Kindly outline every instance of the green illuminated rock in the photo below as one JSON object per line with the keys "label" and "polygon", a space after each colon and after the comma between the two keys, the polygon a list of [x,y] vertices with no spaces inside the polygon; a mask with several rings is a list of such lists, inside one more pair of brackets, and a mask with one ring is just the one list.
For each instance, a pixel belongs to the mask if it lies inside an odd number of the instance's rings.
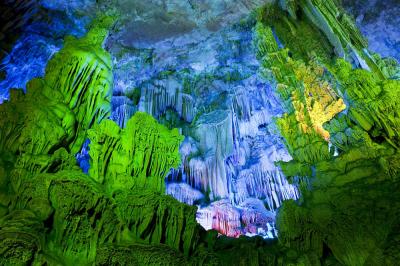
{"label": "green illuminated rock", "polygon": [[140,189],[145,188],[162,193],[165,191],[164,178],[171,169],[179,166],[180,160],[178,149],[183,137],[179,134],[177,129],[169,130],[165,127],[157,123],[155,119],[144,113],[136,113],[127,123],[126,127],[122,130],[115,122],[108,120],[104,121],[90,131],[89,136],[91,141],[90,148],[91,166],[89,173],[94,179],[108,187],[110,191],[121,188],[125,189],[130,188]]}
{"label": "green illuminated rock", "polygon": [[[179,165],[180,161],[178,150],[182,137],[176,129],[170,130],[158,124],[155,119],[145,113],[138,113],[128,121],[123,130],[112,121],[106,119],[110,113],[110,91],[113,81],[110,55],[102,49],[102,43],[107,33],[105,27],[111,23],[106,18],[96,22],[86,37],[78,40],[68,38],[64,48],[48,63],[45,78],[32,80],[28,85],[25,96],[20,90],[12,90],[10,101],[0,106],[1,120],[0,139],[0,209],[1,213],[0,226],[0,264],[11,265],[41,264],[62,265],[104,263],[105,246],[117,253],[121,246],[131,246],[131,254],[136,254],[134,249],[143,251],[136,263],[160,261],[162,253],[181,254],[163,260],[169,266],[173,260],[183,262],[189,260],[184,256],[194,252],[203,233],[195,219],[196,208],[184,205],[169,196],[164,195],[164,178],[170,169]],[[91,139],[90,152],[92,166],[89,175],[82,173],[76,163],[75,155],[87,137]]]}
{"label": "green illuminated rock", "polygon": [[[353,69],[352,65],[346,61],[348,52],[347,47],[359,52],[359,58],[366,56],[359,51],[366,45],[346,15],[333,17],[341,12],[331,1],[299,1],[296,6],[292,1],[284,1],[284,6],[292,18],[280,17],[283,13],[275,8],[274,14],[278,17],[271,20],[261,18],[256,30],[259,50],[259,58],[263,64],[267,77],[272,74],[279,83],[276,90],[283,100],[287,114],[276,121],[294,160],[280,163],[283,171],[290,177],[303,177],[301,185],[302,197],[298,202],[286,201],[278,212],[279,243],[288,249],[286,254],[308,265],[388,265],[395,265],[397,259],[394,250],[399,250],[398,240],[399,210],[399,151],[398,94],[400,81],[387,78],[394,75],[396,66],[386,65],[379,57],[367,62],[369,66],[360,65],[366,69]],[[315,93],[308,95],[303,93],[315,79],[308,79],[306,75],[298,75],[299,67],[304,63],[313,69],[315,64],[322,66],[327,74],[321,76],[319,86],[327,88],[323,82],[328,82],[337,85],[331,87],[329,94],[341,95],[346,103],[346,113],[338,113],[322,125],[328,133],[330,149],[318,135],[319,131],[308,131],[315,109],[307,107],[307,96],[314,97]],[[319,38],[323,46],[325,42],[318,37],[320,33],[307,34],[307,46],[301,46],[302,35],[298,35],[299,27],[317,32],[316,24],[343,59],[324,53],[322,49],[307,49],[315,44]],[[275,43],[275,37],[271,29],[275,29],[279,38],[281,36],[286,48],[279,48]],[[300,49],[313,50],[313,54],[305,53]],[[324,99],[319,93],[318,101],[323,103]],[[300,26],[311,22],[314,26]]]}
{"label": "green illuminated rock", "polygon": [[399,138],[399,134],[398,130],[400,127],[399,113],[400,109],[399,94],[400,82],[397,80],[382,80],[376,77],[373,73],[361,69],[352,70],[351,65],[343,61],[337,62],[337,78],[341,81],[343,93],[348,96],[351,108],[349,114],[353,121],[356,121],[359,126],[366,131],[370,131],[370,134],[374,137],[382,136],[386,138],[391,144],[396,145],[393,141],[398,142]]}
{"label": "green illuminated rock", "polygon": [[[335,1],[304,0],[300,1],[286,0],[259,10],[255,34],[255,45],[263,76],[277,81],[276,92],[281,98],[286,114],[275,120],[293,160],[278,163],[292,182],[299,182],[302,195],[299,201],[286,201],[278,211],[277,223],[280,238],[268,242],[258,237],[234,239],[220,236],[214,231],[205,232],[196,222],[196,207],[184,205],[165,193],[164,179],[169,170],[180,165],[179,146],[183,139],[177,130],[164,127],[148,114],[138,112],[121,128],[108,118],[110,114],[110,93],[113,83],[111,56],[101,47],[112,20],[105,18],[98,19],[83,39],[67,39],[65,46],[48,64],[45,77],[30,81],[25,95],[19,90],[12,90],[10,101],[0,105],[0,265],[397,265],[400,258],[400,207],[399,98],[398,64],[364,52],[366,44],[351,20]],[[91,166],[88,174],[82,173],[74,157],[88,137],[90,141],[89,152]],[[211,117],[203,116],[193,118],[194,123]],[[160,117],[176,124],[174,117]],[[230,151],[232,147],[226,145],[217,149]],[[235,79],[235,73],[226,77],[227,81]],[[221,103],[216,101],[206,113]],[[215,141],[211,141],[205,145],[210,149]],[[361,68],[354,68],[350,62]]]}
{"label": "green illuminated rock", "polygon": [[45,77],[32,80],[27,84],[27,91],[25,95],[19,90],[11,90],[10,101],[0,105],[1,124],[0,135],[0,151],[5,151],[21,155],[16,166],[20,168],[30,169],[30,173],[45,172],[49,165],[50,158],[59,148],[64,148],[74,154],[79,151],[87,135],[87,130],[110,114],[110,101],[111,97],[110,90],[112,86],[112,70],[110,56],[102,49],[101,45],[108,31],[100,26],[107,22],[96,23],[86,37],[80,40],[68,39],[64,47],[48,64]]}
{"label": "green illuminated rock", "polygon": [[34,213],[27,210],[16,210],[0,218],[0,265],[27,265],[34,260],[36,253],[42,249],[45,243],[44,226],[40,221],[36,219]]}
{"label": "green illuminated rock", "polygon": [[148,245],[134,244],[136,245],[120,246],[103,246],[98,250],[96,259],[95,264],[99,265],[107,266],[116,265],[188,265],[190,263],[187,257],[176,251],[163,245],[154,245],[150,246]]}
{"label": "green illuminated rock", "polygon": [[52,58],[46,69],[45,81],[46,85],[51,90],[43,90],[45,95],[65,104],[73,112],[77,127],[76,128],[77,133],[71,141],[70,147],[72,152],[75,153],[79,151],[86,137],[85,131],[105,118],[109,117],[111,109],[110,107],[112,86],[113,82],[111,59],[110,55],[102,49],[102,44],[108,32],[105,28],[100,28],[94,27],[85,38],[77,40],[71,38],[66,40],[64,48]]}
{"label": "green illuminated rock", "polygon": [[120,192],[116,194],[115,199],[116,200],[118,216],[123,223],[123,227],[120,232],[119,236],[120,242],[136,242],[150,244],[164,244],[176,250],[183,251],[186,256],[194,252],[197,246],[203,230],[195,220],[197,207],[187,206],[179,202],[170,196],[165,196],[149,191],[144,191],[136,190],[130,193],[124,192]]}

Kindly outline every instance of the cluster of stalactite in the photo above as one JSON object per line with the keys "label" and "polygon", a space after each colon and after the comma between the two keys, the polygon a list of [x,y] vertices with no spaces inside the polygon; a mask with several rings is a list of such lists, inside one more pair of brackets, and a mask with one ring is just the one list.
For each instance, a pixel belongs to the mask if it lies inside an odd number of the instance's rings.
{"label": "cluster of stalactite", "polygon": [[[178,149],[182,138],[176,130],[169,130],[144,113],[138,113],[129,120],[124,130],[107,118],[111,113],[111,91],[113,80],[111,56],[101,47],[112,19],[105,17],[93,23],[89,32],[83,39],[67,39],[65,46],[48,64],[44,78],[33,79],[28,85],[26,94],[21,90],[12,90],[10,99],[0,106],[1,121],[0,138],[0,193],[1,197],[0,206],[0,264],[9,265],[42,264],[83,264],[95,262],[104,265],[109,258],[103,256],[109,252],[123,252],[123,247],[133,246],[131,261],[142,263],[153,261],[146,254],[170,252],[170,261],[187,261],[183,254],[192,254],[203,231],[195,219],[196,208],[187,206],[164,194],[164,177],[172,167],[176,167],[180,160]],[[74,157],[88,137],[90,141],[89,152],[91,163],[89,174],[83,174]],[[143,250],[144,254],[137,254],[135,250]]]}
{"label": "cluster of stalactite", "polygon": [[[280,242],[285,246],[305,254],[309,264],[318,264],[321,258],[331,262],[338,262],[345,265],[380,264],[394,265],[397,258],[394,251],[399,249],[399,245],[391,246],[398,237],[397,230],[399,223],[397,207],[385,204],[397,202],[399,197],[396,191],[400,185],[398,175],[398,116],[399,112],[397,95],[400,84],[387,69],[394,69],[390,61],[378,57],[370,58],[364,42],[349,18],[336,8],[333,1],[305,1],[305,5],[292,2],[286,8],[292,16],[284,18],[277,7],[272,7],[260,14],[260,19],[256,29],[256,44],[259,48],[259,58],[263,63],[267,75],[273,76],[278,82],[276,91],[286,104],[286,114],[277,122],[293,160],[280,163],[284,173],[295,180],[304,177],[300,202],[286,201],[278,212],[277,221]],[[307,48],[319,44],[331,48],[326,51],[317,49],[304,53]],[[264,16],[269,12],[275,15],[274,20]],[[306,31],[312,33],[305,36],[299,34]]]}
{"label": "cluster of stalactite", "polygon": [[[20,90],[11,90],[10,100],[0,105],[0,265],[147,265],[151,264],[170,265],[396,265],[399,260],[400,205],[399,98],[400,81],[396,79],[399,68],[391,61],[368,56],[365,43],[350,18],[345,15],[335,1],[302,1],[282,1],[275,5],[267,5],[256,13],[255,40],[263,75],[278,82],[275,91],[282,100],[286,115],[275,119],[291,158],[276,165],[261,156],[260,165],[242,172],[243,180],[237,179],[239,193],[226,201],[228,208],[215,208],[210,227],[240,235],[236,228],[247,226],[249,232],[256,233],[255,220],[271,224],[275,216],[260,216],[254,206],[266,209],[262,201],[250,203],[240,196],[246,194],[268,195],[268,208],[278,208],[276,225],[279,239],[268,242],[260,237],[228,238],[213,230],[205,231],[196,221],[196,207],[186,205],[165,194],[164,177],[170,169],[178,166],[180,162],[178,150],[183,138],[176,129],[167,129],[148,114],[138,113],[124,122],[124,129],[108,118],[111,114],[111,89],[113,81],[111,56],[101,47],[112,19],[105,17],[94,22],[87,36],[81,39],[67,38],[64,48],[49,62],[44,78],[33,79],[27,86],[26,95]],[[199,143],[221,157],[232,151],[235,144],[234,134],[241,132],[250,135],[254,133],[251,122],[233,132],[220,127],[236,128],[233,112],[219,113],[211,111],[194,119],[197,137],[212,132],[210,140],[204,138]],[[79,168],[75,156],[87,139],[91,166],[87,175]],[[223,171],[217,161],[205,161],[186,166],[201,172],[202,163],[218,172]],[[299,200],[282,200],[300,195],[288,183],[284,183],[282,173],[298,184],[302,194]],[[251,206],[254,211],[241,214],[229,207],[232,199],[242,207]],[[251,110],[237,101],[235,107],[245,118]],[[212,147],[216,138],[229,140]],[[202,195],[194,195],[187,200],[196,201]],[[229,159],[240,162],[239,153]],[[264,180],[270,181],[270,185],[258,186]],[[275,227],[271,225],[271,232],[276,233]],[[250,176],[254,182],[247,182]]]}

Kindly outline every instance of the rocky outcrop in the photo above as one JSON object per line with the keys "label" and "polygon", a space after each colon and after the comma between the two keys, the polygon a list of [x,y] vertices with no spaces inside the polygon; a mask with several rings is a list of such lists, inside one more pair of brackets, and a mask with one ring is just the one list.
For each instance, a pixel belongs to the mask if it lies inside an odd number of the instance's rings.
{"label": "rocky outcrop", "polygon": [[[77,125],[76,132],[84,132],[110,115],[110,101],[112,85],[112,69],[110,56],[102,48],[102,42],[109,32],[103,28],[94,28],[85,37],[79,40],[70,40],[65,43],[65,47],[58,53],[53,58],[49,63],[46,69],[45,81],[47,86],[59,92],[54,98],[66,104],[74,114]],[[86,137],[86,134],[77,134],[70,146],[72,152],[75,153],[79,151]],[[111,22],[103,21],[107,24]]]}
{"label": "rocky outcrop", "polygon": [[[342,15],[334,1],[280,1],[281,5],[267,6],[254,13],[250,19],[218,33],[200,46],[179,42],[156,51],[135,51],[135,56],[130,62],[123,54],[118,60],[128,60],[127,65],[117,69],[118,77],[113,103],[121,108],[110,107],[110,90],[113,80],[110,56],[102,47],[108,21],[99,19],[85,38],[79,40],[67,38],[66,46],[50,63],[44,78],[30,81],[25,95],[20,91],[12,91],[10,101],[0,106],[0,264],[41,265],[117,265],[121,264],[254,265],[396,265],[399,251],[399,177],[400,169],[397,92],[400,84],[394,77],[397,66],[394,62],[376,57],[366,61],[370,69],[352,69],[362,66],[351,57],[339,58],[337,39],[346,53],[362,45],[351,21]],[[89,157],[90,163],[88,174],[79,169],[74,157],[84,143],[80,156]],[[141,78],[133,82],[122,75],[122,68],[135,65]],[[201,209],[181,203],[164,194],[165,190],[183,201],[201,205]],[[182,166],[170,172],[164,189],[164,177],[172,167],[178,167],[182,154]],[[182,69],[166,65],[176,61],[186,66]],[[259,64],[250,48],[254,39]],[[166,126],[159,125],[153,117],[137,110],[149,112]],[[208,229],[218,229],[206,232],[196,222],[196,218]],[[261,237],[247,238],[245,234],[277,239],[267,241]],[[165,59],[159,70],[151,66]],[[112,113],[117,122],[106,119]],[[237,237],[228,239],[219,232]],[[165,56],[165,51],[173,51],[171,57]],[[249,33],[256,25],[253,39]],[[183,138],[178,132],[187,136],[179,149]],[[317,20],[310,18],[310,11]]]}
{"label": "rocky outcrop", "polygon": [[[277,91],[287,103],[286,107],[287,115],[277,121],[294,161],[280,163],[285,174],[294,177],[302,176],[309,179],[301,185],[302,196],[299,202],[285,201],[277,216],[277,225],[280,243],[284,246],[302,253],[310,265],[318,264],[321,257],[327,262],[354,265],[370,264],[374,265],[387,264],[391,265],[396,260],[395,256],[383,257],[393,251],[383,243],[390,240],[399,223],[397,207],[382,207],[399,201],[396,191],[399,185],[397,168],[398,147],[397,99],[396,92],[400,86],[399,81],[387,79],[380,69],[372,67],[368,70],[354,68],[345,59],[332,57],[333,61],[317,50],[312,54],[303,54],[291,43],[291,39],[286,36],[282,40],[287,47],[281,48],[272,29],[281,27],[279,20],[267,20],[272,28],[265,27],[265,22],[259,26],[258,33],[259,56],[263,64],[278,81]],[[314,110],[307,104],[307,98],[325,105],[318,117],[327,119],[316,127],[311,127],[317,121],[312,118]],[[304,93],[310,85],[317,85],[328,94],[328,98],[318,93]],[[343,109],[336,99],[340,96],[346,104],[344,112],[338,114]],[[324,72],[316,71],[315,64],[325,67]],[[318,39],[309,38],[319,36],[310,34],[307,41],[311,43]],[[329,116],[327,112],[331,107],[336,111]],[[319,140],[324,135],[329,143]],[[326,99],[334,99],[332,106]],[[310,75],[309,70],[320,75]],[[310,134],[310,129],[315,132]]]}
{"label": "rocky outcrop", "polygon": [[328,146],[329,134],[322,126],[324,122],[329,120],[336,114],[345,108],[343,101],[339,99],[329,85],[321,79],[322,69],[312,68],[290,58],[288,48],[280,49],[275,39],[272,29],[268,27],[258,24],[256,30],[258,37],[255,44],[259,47],[259,57],[263,62],[263,66],[268,69],[274,75],[278,82],[277,91],[280,96],[285,103],[288,112],[283,117],[278,119],[277,123],[282,135],[284,136],[288,149],[293,159],[301,163],[313,163],[330,157]]}
{"label": "rocky outcrop", "polygon": [[123,245],[119,246],[111,245],[103,245],[97,252],[95,265],[103,265],[105,266],[114,265],[187,265],[191,263],[189,259],[173,249],[163,245],[153,245],[151,246],[147,245],[136,244],[132,245]]}
{"label": "rocky outcrop", "polygon": [[86,137],[86,131],[96,123],[110,114],[110,89],[112,85],[112,78],[110,58],[101,47],[102,42],[107,32],[104,28],[99,27],[92,29],[91,33],[85,38],[80,40],[69,40],[64,50],[55,56],[48,65],[45,77],[32,80],[27,87],[27,92],[26,96],[21,91],[13,90],[10,101],[0,105],[2,116],[1,143],[0,148],[14,153],[32,155],[50,155],[59,148],[63,147],[75,153],[79,151]]}
{"label": "rocky outcrop", "polygon": [[369,49],[379,54],[384,57],[392,57],[400,61],[400,40],[399,36],[400,32],[397,26],[400,20],[396,15],[400,10],[400,3],[395,0],[379,1],[375,0],[371,1],[357,0],[352,1],[342,1],[343,5],[350,14],[355,18],[357,25],[364,36],[368,39]]}
{"label": "rocky outcrop", "polygon": [[[27,94],[18,89],[11,92],[11,99],[0,106],[1,113],[0,202],[1,217],[0,222],[0,264],[85,264],[100,260],[105,246],[115,246],[115,250],[124,245],[147,244],[142,250],[148,250],[141,261],[149,261],[147,256],[161,252],[149,245],[163,245],[159,250],[188,255],[194,252],[204,232],[195,220],[195,208],[180,203],[171,197],[164,195],[164,177],[171,168],[178,166],[180,159],[178,148],[182,139],[177,130],[169,130],[144,113],[138,113],[128,121],[124,130],[114,122],[105,118],[110,115],[110,90],[113,80],[110,57],[101,47],[111,21],[106,18],[96,22],[87,36],[81,39],[68,39],[65,47],[50,61],[44,78],[32,80],[27,87]],[[77,165],[74,155],[88,135],[91,141],[90,147],[91,165],[89,175],[82,172]],[[176,259],[172,255],[167,264]],[[182,261],[188,260],[180,255]]]}
{"label": "rocky outcrop", "polygon": [[337,68],[337,75],[343,86],[343,91],[346,96],[351,107],[349,114],[350,118],[354,121],[364,130],[370,133],[374,137],[383,136],[394,145],[400,137],[397,130],[400,126],[398,117],[399,108],[398,95],[399,81],[386,79],[384,80],[377,79],[373,73],[367,72],[360,70],[352,70],[351,65],[343,61],[339,61]]}
{"label": "rocky outcrop", "polygon": [[[289,184],[273,161],[289,160],[287,152],[280,138],[272,117],[281,115],[281,104],[272,91],[272,85],[257,72],[259,65],[254,55],[252,29],[254,22],[253,17],[238,23],[208,35],[198,35],[194,33],[156,44],[154,49],[141,49],[124,46],[119,39],[108,43],[117,63],[115,67],[115,78],[113,118],[122,125],[126,123],[127,115],[134,110],[149,113],[161,123],[170,128],[179,128],[180,132],[186,137],[180,148],[182,163],[178,170],[167,177],[167,192],[185,203],[200,204],[229,200],[232,213],[240,212],[240,204],[248,199],[262,199],[272,212],[286,199],[297,198],[299,194],[295,185]],[[224,215],[217,215],[221,218],[228,218]],[[220,225],[221,233],[226,233]],[[258,215],[263,218],[265,212]],[[229,222],[221,219],[220,223]],[[262,227],[267,231],[267,224]],[[209,223],[200,222],[205,226]],[[246,207],[251,211],[251,206]]]}
{"label": "rocky outcrop", "polygon": [[[194,252],[197,247],[200,237],[204,233],[195,220],[195,208],[180,203],[171,197],[162,195],[150,190],[133,190],[128,188],[122,189],[112,195],[107,192],[105,187],[79,171],[68,170],[59,172],[55,174],[42,174],[17,180],[21,185],[13,183],[16,193],[12,207],[13,211],[8,214],[0,228],[0,233],[6,236],[13,230],[19,234],[30,234],[35,232],[28,226],[32,223],[39,232],[30,238],[15,239],[10,237],[4,237],[3,243],[17,246],[21,249],[28,249],[25,254],[32,260],[36,257],[45,256],[44,260],[52,259],[42,253],[50,253],[61,261],[68,263],[87,263],[94,260],[97,255],[97,248],[103,245],[138,243],[150,245],[162,244],[188,255]],[[25,219],[32,219],[30,223],[20,223],[22,227],[15,227],[18,223],[13,220],[7,225],[6,221],[15,214]],[[2,252],[6,259],[14,256],[13,251],[5,248]]]}
{"label": "rocky outcrop", "polygon": [[91,165],[89,172],[90,176],[100,183],[104,184],[111,192],[121,188],[127,189],[131,188],[140,189],[144,188],[163,193],[165,190],[164,178],[172,168],[178,167],[180,163],[178,148],[183,139],[176,129],[172,131],[157,123],[155,119],[144,113],[136,113],[128,122],[125,128],[121,129],[116,123],[110,120],[106,120],[95,127],[89,132]]}
{"label": "rocky outcrop", "polygon": [[115,199],[118,206],[118,215],[123,223],[123,226],[119,236],[121,242],[127,241],[132,242],[136,241],[140,243],[153,244],[163,244],[180,251],[187,255],[192,254],[197,248],[203,229],[197,224],[195,219],[196,213],[196,207],[184,205],[170,196],[165,196],[151,191],[135,190],[129,193],[124,192],[116,194]]}
{"label": "rocky outcrop", "polygon": [[89,20],[87,16],[80,16],[76,14],[64,13],[44,7],[44,1],[27,1],[23,0],[19,1],[8,0],[4,1],[5,9],[1,5],[0,9],[5,21],[1,23],[6,29],[1,30],[5,39],[1,40],[1,46],[9,45],[13,44],[13,47],[4,48],[4,58],[1,58],[0,93],[0,104],[9,98],[9,90],[15,88],[19,88],[26,91],[26,86],[29,81],[34,78],[45,76],[45,68],[51,57],[61,49],[64,43],[64,37],[71,35],[77,37],[82,37],[87,33]]}
{"label": "rocky outcrop", "polygon": [[1,257],[0,262],[5,265],[27,265],[33,262],[35,258],[35,254],[43,248],[44,244],[44,233],[43,235],[44,228],[42,223],[36,219],[35,214],[26,210],[17,210],[1,217],[0,222],[0,237],[1,247],[0,251]]}

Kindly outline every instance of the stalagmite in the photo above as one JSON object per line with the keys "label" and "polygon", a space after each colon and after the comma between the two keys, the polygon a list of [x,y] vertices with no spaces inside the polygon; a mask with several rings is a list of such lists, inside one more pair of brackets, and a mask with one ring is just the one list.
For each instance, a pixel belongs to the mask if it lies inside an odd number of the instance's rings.
{"label": "stalagmite", "polygon": [[400,251],[400,66],[395,59],[381,57],[367,43],[357,26],[377,20],[373,43],[392,49],[391,54],[399,58],[395,34],[398,18],[394,14],[400,9],[391,2],[354,0],[342,4],[355,6],[356,21],[341,6],[341,0],[239,0],[235,1],[217,0],[187,1],[175,0],[121,1],[98,0],[70,1],[44,0],[38,1],[6,0],[0,9],[0,55],[3,59],[0,66],[0,265],[316,265],[398,265]]}

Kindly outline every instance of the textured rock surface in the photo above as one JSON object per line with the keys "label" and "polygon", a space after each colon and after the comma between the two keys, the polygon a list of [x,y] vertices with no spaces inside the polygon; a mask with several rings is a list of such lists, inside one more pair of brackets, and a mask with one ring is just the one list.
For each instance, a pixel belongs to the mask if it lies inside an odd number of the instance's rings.
{"label": "textured rock surface", "polygon": [[108,11],[112,9],[120,15],[121,20],[120,31],[115,33],[117,38],[122,41],[124,45],[139,48],[147,48],[162,40],[177,37],[186,33],[190,33],[194,29],[202,32],[215,31],[232,22],[239,20],[250,13],[253,9],[265,4],[265,1],[257,0],[236,0],[232,1],[222,0],[190,1],[192,0],[150,0],[145,3],[141,1],[133,0],[119,0],[115,1],[105,0],[96,1],[92,0],[78,1],[70,1],[63,3],[52,0],[42,0],[41,3],[47,7],[70,12],[76,11],[93,13],[97,10]]}
{"label": "textured rock surface", "polygon": [[[290,159],[278,134],[272,118],[281,114],[281,106],[272,90],[272,83],[263,79],[258,71],[259,64],[254,55],[252,28],[255,19],[251,18],[213,33],[208,31],[204,36],[195,31],[179,37],[154,43],[151,49],[133,49],[122,45],[121,40],[111,38],[107,43],[111,53],[115,56],[115,82],[113,102],[115,106],[111,117],[123,126],[130,113],[137,110],[149,113],[169,127],[178,127],[186,138],[181,146],[182,164],[179,170],[172,173],[168,177],[167,191],[187,203],[208,204],[207,201],[229,200],[222,205],[236,213],[244,213],[249,206],[238,206],[248,198],[261,199],[268,205],[259,216],[270,215],[267,209],[274,212],[285,199],[296,199],[299,195],[296,187],[288,183],[274,162]],[[178,183],[190,185],[198,196],[196,200],[183,193],[192,191],[175,186]],[[203,225],[213,224],[214,215],[210,214],[208,220],[199,219]],[[240,216],[229,217],[222,215],[226,219],[236,219],[235,223],[240,225]],[[234,228],[240,234],[250,233],[246,229]],[[265,224],[259,228],[267,233],[269,225]],[[169,182],[175,189],[168,189]],[[222,233],[228,233],[220,227]],[[221,219],[220,223],[227,222]]]}
{"label": "textured rock surface", "polygon": [[[96,261],[102,265],[107,250],[121,250],[120,246],[138,244],[158,244],[161,248],[136,245],[136,249],[146,252],[138,257],[139,263],[151,262],[152,254],[166,253],[188,255],[194,253],[204,232],[195,220],[196,209],[181,203],[169,196],[164,195],[164,177],[171,167],[177,166],[180,160],[178,149],[182,138],[176,130],[170,130],[160,125],[147,114],[138,113],[127,123],[127,127],[119,134],[121,130],[113,121],[104,119],[110,109],[109,90],[113,81],[109,55],[100,47],[110,24],[109,18],[98,19],[84,38],[67,40],[65,47],[48,63],[45,78],[32,80],[29,84],[25,96],[21,90],[12,90],[11,99],[0,106],[2,117],[1,121],[0,194],[1,213],[0,226],[0,264],[26,265],[31,264],[87,264]],[[76,164],[74,146],[81,147],[88,130],[91,138],[90,155],[93,163],[88,175],[83,173]],[[189,260],[181,255],[171,256],[166,263]],[[137,186],[128,186],[132,181]],[[133,161],[133,167],[128,167]]]}
{"label": "textured rock surface", "polygon": [[[85,1],[82,7],[75,2],[46,1],[40,1],[47,8],[65,15],[68,19],[85,14],[96,19],[87,27],[88,33],[82,39],[66,38],[63,47],[48,64],[43,78],[33,79],[27,86],[26,94],[21,90],[12,90],[10,100],[0,105],[0,264],[9,265],[176,265],[396,265],[399,259],[399,127],[398,115],[399,67],[395,62],[368,51],[367,44],[351,19],[335,1],[280,1],[255,10],[247,19],[235,21],[259,2],[230,1],[163,1],[163,5],[142,10],[142,5],[135,2],[118,1],[119,5],[110,6],[108,1]],[[145,32],[133,32],[132,36],[144,36],[127,43],[128,29],[120,26],[142,25]],[[103,42],[114,19],[97,15],[97,11],[120,17],[103,47]],[[193,25],[193,29],[175,27],[182,17]],[[120,13],[123,6],[141,14],[130,17]],[[217,27],[210,27],[207,20],[224,15]],[[230,14],[230,6],[249,4],[236,13]],[[165,192],[184,202],[199,206],[190,206],[176,200]],[[163,31],[152,31],[158,24]]]}
{"label": "textured rock surface", "polygon": [[139,189],[148,189],[162,193],[165,191],[165,187],[164,178],[171,169],[179,166],[180,160],[178,148],[183,138],[176,129],[171,131],[157,123],[155,119],[144,113],[136,113],[128,122],[125,128],[121,130],[117,124],[110,120],[105,120],[91,130],[89,134],[91,166],[89,171],[89,175],[98,182],[104,184],[108,188],[110,192],[120,189],[128,189],[132,188]]}
{"label": "textured rock surface", "polygon": [[[39,8],[38,4],[33,1],[13,1],[20,4],[18,9],[12,6],[13,11],[1,13],[7,16],[8,20],[19,26],[20,30],[12,29],[10,35],[15,36],[16,32],[21,32],[12,49],[5,50],[6,55],[1,64],[1,70],[5,72],[0,79],[0,103],[8,98],[8,90],[14,88],[26,88],[26,83],[34,78],[43,77],[45,73],[45,67],[50,59],[64,44],[63,38],[67,35],[72,35],[78,37],[82,37],[86,31],[85,27],[88,23],[88,17],[82,17],[78,19],[73,14],[66,14],[55,10]],[[14,12],[18,12],[19,16],[26,14],[28,22],[22,23],[16,18]],[[19,8],[23,9],[30,12],[23,13]],[[4,44],[9,41],[2,41]]]}
{"label": "textured rock surface", "polygon": [[[326,72],[331,72],[337,81],[336,94],[342,96],[347,104],[346,111],[325,125],[332,146],[327,143],[315,145],[310,139],[318,139],[318,134],[311,134],[306,142],[301,137],[311,133],[304,127],[303,122],[312,124],[313,120],[306,117],[312,115],[312,109],[307,109],[299,119],[299,102],[306,102],[307,97],[317,97],[312,93],[303,97],[293,96],[306,90],[308,81],[307,75],[296,75],[297,62],[295,50],[291,50],[293,44],[286,41],[284,35],[283,42],[288,48],[279,48],[271,28],[259,25],[260,58],[279,82],[277,89],[283,89],[281,96],[286,97],[293,107],[287,106],[288,115],[277,122],[281,125],[281,130],[294,161],[282,164],[285,173],[291,176],[308,176],[311,183],[305,183],[302,190],[301,206],[293,201],[284,202],[277,219],[280,242],[287,247],[303,251],[311,264],[317,263],[317,258],[323,256],[345,265],[380,264],[393,264],[396,258],[392,256],[384,257],[392,252],[384,243],[392,239],[391,235],[396,229],[399,222],[397,218],[386,219],[376,213],[390,213],[389,217],[397,217],[397,207],[391,208],[386,202],[397,202],[397,159],[398,154],[396,130],[397,104],[398,97],[394,96],[400,87],[399,81],[383,78],[381,69],[370,67],[373,71],[352,68],[351,64],[339,58],[332,66],[328,59],[325,64]],[[321,62],[321,55],[316,51],[312,56],[301,58],[311,67],[315,64],[315,60]],[[327,88],[324,82],[332,82],[328,74],[318,82],[321,88]],[[269,20],[270,26],[274,28],[280,20]],[[321,145],[325,145],[325,154],[320,151]],[[309,42],[319,41],[310,37]],[[373,66],[375,62],[365,61]],[[300,82],[296,81],[299,77],[304,79]],[[290,87],[292,96],[287,92]],[[319,101],[323,103],[323,98],[319,97]],[[389,206],[383,211],[382,206]],[[265,40],[270,44],[264,46]]]}
{"label": "textured rock surface", "polygon": [[373,51],[378,53],[386,57],[388,56],[396,58],[399,63],[400,59],[400,31],[398,27],[400,20],[399,16],[397,15],[400,11],[400,5],[399,1],[393,0],[379,1],[375,0],[371,1],[359,0],[354,1],[343,1],[343,4],[348,11],[353,15],[356,20],[357,24],[360,28],[361,32],[365,35],[369,42],[369,48]]}
{"label": "textured rock surface", "polygon": [[[110,90],[112,86],[112,78],[110,58],[101,47],[101,38],[105,38],[106,30],[94,27],[87,37],[78,41],[72,39],[67,42],[65,48],[50,61],[45,77],[32,80],[28,85],[26,96],[22,91],[14,90],[11,96],[11,100],[0,106],[2,115],[1,148],[13,152],[17,152],[27,155],[48,155],[54,153],[59,148],[64,147],[75,152],[79,151],[86,137],[86,131],[95,123],[106,117],[110,110]],[[92,38],[95,33],[99,39]],[[17,114],[11,110],[16,110]]]}

